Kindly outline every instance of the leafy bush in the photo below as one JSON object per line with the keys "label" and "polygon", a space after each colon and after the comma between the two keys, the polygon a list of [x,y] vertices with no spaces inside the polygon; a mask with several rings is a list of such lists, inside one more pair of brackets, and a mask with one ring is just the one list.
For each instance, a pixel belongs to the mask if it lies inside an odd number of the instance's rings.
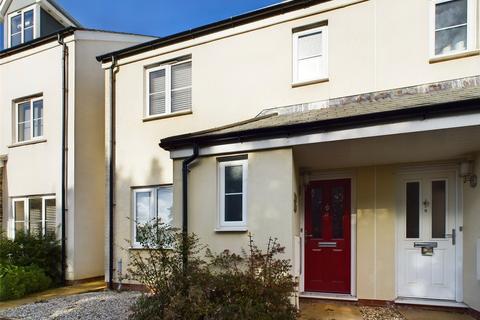
{"label": "leafy bush", "polygon": [[54,234],[48,234],[44,236],[22,233],[17,233],[14,241],[0,234],[0,264],[7,265],[11,265],[25,267],[34,265],[42,268],[55,285],[61,283],[61,247]]}
{"label": "leafy bush", "polygon": [[[133,253],[127,273],[127,278],[145,284],[152,294],[142,296],[133,306],[131,318],[136,320],[157,319],[171,320],[176,319],[213,319],[286,319],[297,319],[297,310],[291,300],[297,286],[290,272],[290,261],[277,258],[284,250],[275,238],[269,240],[266,253],[259,249],[250,236],[249,249],[240,255],[232,253],[227,250],[220,254],[214,254],[208,248],[199,244],[199,239],[194,235],[186,235],[160,224],[154,224],[145,226],[140,233],[140,241],[145,251]],[[184,265],[182,259],[188,256],[188,264]]]}
{"label": "leafy bush", "polygon": [[0,301],[3,300],[13,299],[22,297],[27,294],[48,289],[51,285],[52,281],[45,273],[42,269],[35,265],[23,267],[7,264],[0,264]]}

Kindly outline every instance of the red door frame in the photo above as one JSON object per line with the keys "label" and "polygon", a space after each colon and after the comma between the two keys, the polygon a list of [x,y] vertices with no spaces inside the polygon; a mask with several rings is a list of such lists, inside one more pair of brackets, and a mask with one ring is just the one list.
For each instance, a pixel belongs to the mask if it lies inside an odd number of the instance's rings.
{"label": "red door frame", "polygon": [[[317,292],[351,294],[351,206],[351,179],[336,179],[334,180],[327,180],[313,181],[308,184],[305,194],[305,221],[304,225],[305,235],[304,243],[305,271],[304,281],[305,291],[310,292]],[[343,238],[336,239],[332,237],[331,227],[332,223],[330,212],[332,197],[331,189],[336,186],[343,186],[345,191],[343,201],[344,208],[343,221]],[[318,238],[313,237],[312,222],[312,210],[311,195],[314,187],[321,188],[322,198],[327,198],[322,202],[322,206],[316,214],[321,214],[322,236]],[[323,245],[334,245],[334,247],[319,247]]]}

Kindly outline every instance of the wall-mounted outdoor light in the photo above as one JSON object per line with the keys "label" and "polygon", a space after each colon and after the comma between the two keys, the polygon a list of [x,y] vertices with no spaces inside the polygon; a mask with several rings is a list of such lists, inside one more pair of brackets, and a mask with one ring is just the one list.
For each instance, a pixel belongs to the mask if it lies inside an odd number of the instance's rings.
{"label": "wall-mounted outdoor light", "polygon": [[474,188],[477,186],[477,176],[474,172],[474,163],[473,158],[468,158],[464,160],[463,160],[460,165],[460,177],[464,178],[464,183],[469,182],[471,187]]}

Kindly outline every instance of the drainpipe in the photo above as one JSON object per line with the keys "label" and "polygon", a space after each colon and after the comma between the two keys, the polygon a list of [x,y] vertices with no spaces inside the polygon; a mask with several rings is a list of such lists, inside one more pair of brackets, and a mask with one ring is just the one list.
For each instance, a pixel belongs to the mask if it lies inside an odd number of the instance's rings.
{"label": "drainpipe", "polygon": [[68,148],[68,143],[67,139],[68,131],[68,57],[69,53],[67,44],[59,33],[57,42],[62,46],[62,144],[61,175],[62,182],[61,191],[61,264],[61,280],[64,286],[66,283],[66,225],[67,199],[67,174]]}
{"label": "drainpipe", "polygon": [[[188,181],[189,165],[198,157],[199,153],[199,149],[197,144],[194,144],[193,149],[193,154],[189,157],[183,161],[182,166],[182,230],[184,245],[188,236]],[[188,258],[188,254],[187,250],[183,250],[182,255],[183,268],[183,272],[186,273],[187,271]]]}
{"label": "drainpipe", "polygon": [[115,163],[115,144],[116,142],[115,137],[116,133],[115,126],[116,111],[115,104],[115,77],[117,62],[116,57],[112,55],[112,64],[110,68],[110,137],[109,160],[109,272],[109,280],[108,285],[110,290],[114,290],[113,274],[114,276],[114,212],[115,200],[114,196],[115,178],[115,171],[114,167]]}

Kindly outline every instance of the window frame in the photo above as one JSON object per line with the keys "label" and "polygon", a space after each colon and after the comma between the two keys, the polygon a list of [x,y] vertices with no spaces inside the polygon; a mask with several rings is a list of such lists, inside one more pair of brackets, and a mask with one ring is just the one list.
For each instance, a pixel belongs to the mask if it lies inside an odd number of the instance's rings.
{"label": "window frame", "polygon": [[28,41],[31,41],[38,38],[38,33],[40,24],[39,23],[39,16],[40,18],[39,10],[39,6],[36,4],[34,4],[29,6],[15,11],[10,13],[7,17],[8,21],[7,23],[8,35],[7,33],[8,38],[7,40],[8,48],[12,48],[12,29],[11,18],[21,14],[21,43],[15,46],[21,45],[25,43],[25,30],[24,21],[25,13],[29,11],[33,11],[33,27],[32,25],[33,33],[33,39]]}
{"label": "window frame", "polygon": [[[15,138],[14,143],[26,143],[32,141],[40,140],[44,139],[45,133],[45,115],[44,110],[45,112],[45,106],[43,96],[38,97],[30,98],[19,100],[15,104],[14,110],[15,114]],[[25,103],[29,101],[30,107],[30,130],[28,139],[25,139],[21,141],[19,139],[19,108],[20,105]],[[34,131],[34,112],[33,108],[34,102],[38,101],[42,101],[42,135],[33,137]]]}
{"label": "window frame", "polygon": [[[146,106],[144,114],[145,119],[152,119],[162,117],[166,117],[172,115],[182,114],[191,112],[193,106],[193,66],[192,59],[185,59],[187,60],[176,61],[172,63],[168,63],[158,66],[154,67],[146,68],[145,77],[145,104]],[[192,73],[191,80],[192,78],[192,84],[189,86],[192,91],[192,98],[190,107],[188,109],[179,111],[172,112],[172,67],[178,65],[184,64],[189,62],[191,66],[190,72]],[[160,70],[165,70],[165,112],[158,114],[151,114],[150,101],[150,97],[153,93],[150,93],[150,74]],[[184,87],[184,89],[188,87]]]}
{"label": "window frame", "polygon": [[[41,228],[42,232],[42,236],[45,236],[47,231],[46,228],[46,200],[55,200],[55,206],[57,208],[56,196],[52,195],[44,195],[46,196],[41,196],[21,197],[12,199],[12,210],[11,208],[12,216],[12,221],[10,229],[10,234],[12,239],[15,239],[16,233],[16,221],[17,223],[16,217],[15,204],[18,202],[24,202],[24,221],[23,219],[24,227],[24,231],[28,233],[30,230],[30,201],[33,199],[41,199],[42,203],[42,207],[41,218],[42,226]],[[57,228],[57,222],[55,221],[56,226],[55,229]],[[55,212],[57,212],[56,208],[55,208]]]}
{"label": "window frame", "polygon": [[[295,85],[314,82],[319,82],[327,80],[329,76],[329,72],[328,45],[328,24],[299,31],[293,31],[292,36],[292,84]],[[311,79],[299,79],[298,68],[298,41],[300,37],[311,34],[317,33],[321,31],[322,37],[322,57],[324,61],[324,67],[321,73],[315,77]]]}
{"label": "window frame", "polygon": [[434,59],[439,58],[453,56],[470,52],[477,49],[476,36],[477,36],[476,25],[477,27],[476,16],[477,6],[475,0],[467,0],[467,24],[466,22],[467,31],[466,48],[463,50],[454,50],[447,53],[440,54],[436,54],[435,50],[436,48],[436,35],[437,31],[436,26],[436,6],[443,3],[455,1],[456,0],[430,0],[430,22],[429,27],[430,47],[429,51],[430,59]]}
{"label": "window frame", "polygon": [[[137,231],[136,233],[137,225],[137,213],[136,209],[137,203],[137,196],[136,198],[137,193],[150,192],[151,196],[150,201],[150,209],[151,207],[150,217],[155,216],[155,219],[158,219],[158,190],[163,189],[167,189],[167,188],[171,189],[172,195],[172,209],[173,207],[173,184],[167,184],[161,185],[148,187],[132,188],[132,218],[133,216],[132,223],[132,227],[131,248],[142,248],[141,243],[137,242]],[[171,213],[173,219],[173,209]]]}
{"label": "window frame", "polygon": [[[242,159],[240,160],[222,161],[218,162],[218,210],[219,213],[218,218],[218,225],[216,231],[247,231],[248,213],[247,206],[248,184],[248,159]],[[242,165],[242,221],[225,221],[225,169],[228,167],[237,166]]]}

